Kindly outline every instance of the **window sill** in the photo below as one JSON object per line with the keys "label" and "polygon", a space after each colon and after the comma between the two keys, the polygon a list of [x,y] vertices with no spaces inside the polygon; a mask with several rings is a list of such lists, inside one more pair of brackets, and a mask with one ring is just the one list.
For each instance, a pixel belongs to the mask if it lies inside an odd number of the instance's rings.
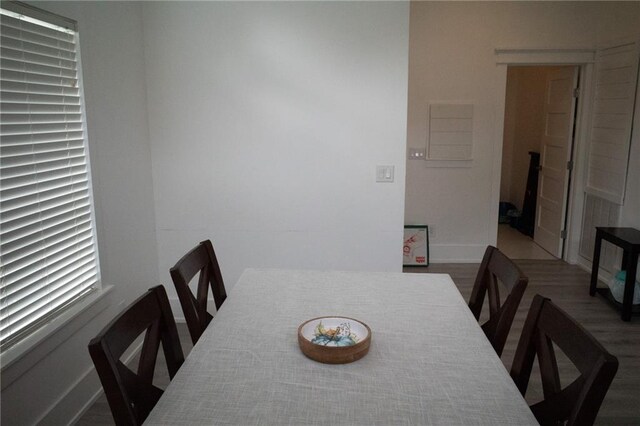
{"label": "window sill", "polygon": [[[109,306],[106,297],[113,289],[113,285],[101,288],[61,314],[23,340],[6,350],[0,354],[0,362],[2,374],[2,389],[4,389],[57,347],[93,318]],[[81,321],[73,321],[81,317],[86,317]]]}

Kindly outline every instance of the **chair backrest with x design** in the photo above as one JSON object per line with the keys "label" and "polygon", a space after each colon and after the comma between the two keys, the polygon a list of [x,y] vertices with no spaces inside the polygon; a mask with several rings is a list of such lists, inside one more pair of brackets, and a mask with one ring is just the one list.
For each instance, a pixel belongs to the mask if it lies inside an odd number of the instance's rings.
{"label": "chair backrest with x design", "polygon": [[[476,278],[470,299],[469,306],[476,319],[479,321],[485,297],[488,293],[489,311],[489,319],[481,326],[498,355],[501,355],[512,324],[528,282],[527,278],[513,261],[506,256],[498,249],[489,245],[486,250]],[[508,292],[502,305],[500,299],[499,281],[505,287]]]}
{"label": "chair backrest with x design", "polygon": [[[107,397],[116,425],[139,425],[144,421],[164,391],[152,384],[158,352],[161,344],[171,380],[185,360],[180,343],[175,322],[164,287],[158,286],[149,290],[130,305],[104,328],[88,345],[89,351]],[[124,353],[142,333],[145,333],[143,344],[136,373],[130,369],[120,360]]]}
{"label": "chair backrest with x design", "polygon": [[[218,262],[211,241],[204,240],[186,254],[169,270],[184,314],[193,344],[197,342],[203,332],[213,318],[207,310],[208,289],[210,285],[216,309],[220,309],[227,296]],[[199,274],[196,297],[190,290],[189,284],[197,273]]]}
{"label": "chair backrest with x design", "polygon": [[[618,369],[618,360],[605,349],[589,332],[549,299],[536,294],[533,300],[516,352],[511,370],[511,376],[523,397],[526,393],[535,357],[538,356],[544,399],[530,407],[538,422],[542,425],[560,424],[573,425],[592,425],[610,385]],[[579,375],[570,385],[562,387],[554,347],[554,343],[578,369]]]}

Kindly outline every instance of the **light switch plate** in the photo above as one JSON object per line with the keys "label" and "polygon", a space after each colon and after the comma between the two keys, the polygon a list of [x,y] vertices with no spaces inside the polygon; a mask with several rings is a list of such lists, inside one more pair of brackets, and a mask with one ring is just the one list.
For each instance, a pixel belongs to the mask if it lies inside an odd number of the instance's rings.
{"label": "light switch plate", "polygon": [[394,166],[390,165],[382,166],[376,166],[376,182],[394,182]]}

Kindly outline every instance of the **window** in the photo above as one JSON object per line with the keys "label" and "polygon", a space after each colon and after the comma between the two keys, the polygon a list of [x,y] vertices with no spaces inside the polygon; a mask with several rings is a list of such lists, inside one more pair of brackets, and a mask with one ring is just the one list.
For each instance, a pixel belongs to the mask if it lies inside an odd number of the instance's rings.
{"label": "window", "polygon": [[0,99],[1,124],[0,139],[0,307],[0,347],[3,351],[44,325],[67,308],[99,287],[99,272],[93,216],[93,209],[80,72],[78,36],[75,22],[20,3],[3,2],[0,10],[1,60]]}

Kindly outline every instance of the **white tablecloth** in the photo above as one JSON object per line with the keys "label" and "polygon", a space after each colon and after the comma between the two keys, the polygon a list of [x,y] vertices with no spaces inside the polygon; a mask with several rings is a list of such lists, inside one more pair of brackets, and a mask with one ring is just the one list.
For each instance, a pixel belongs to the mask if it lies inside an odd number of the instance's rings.
{"label": "white tablecloth", "polygon": [[[430,424],[517,425],[538,424],[448,275],[438,274],[363,273],[248,269],[243,274],[225,302],[144,424],[181,425],[211,424],[266,425],[344,424],[381,425]],[[346,365],[326,365],[308,359],[299,351],[296,328],[307,319],[327,315],[335,315],[356,318],[368,324],[373,332],[370,352],[361,360]]]}

